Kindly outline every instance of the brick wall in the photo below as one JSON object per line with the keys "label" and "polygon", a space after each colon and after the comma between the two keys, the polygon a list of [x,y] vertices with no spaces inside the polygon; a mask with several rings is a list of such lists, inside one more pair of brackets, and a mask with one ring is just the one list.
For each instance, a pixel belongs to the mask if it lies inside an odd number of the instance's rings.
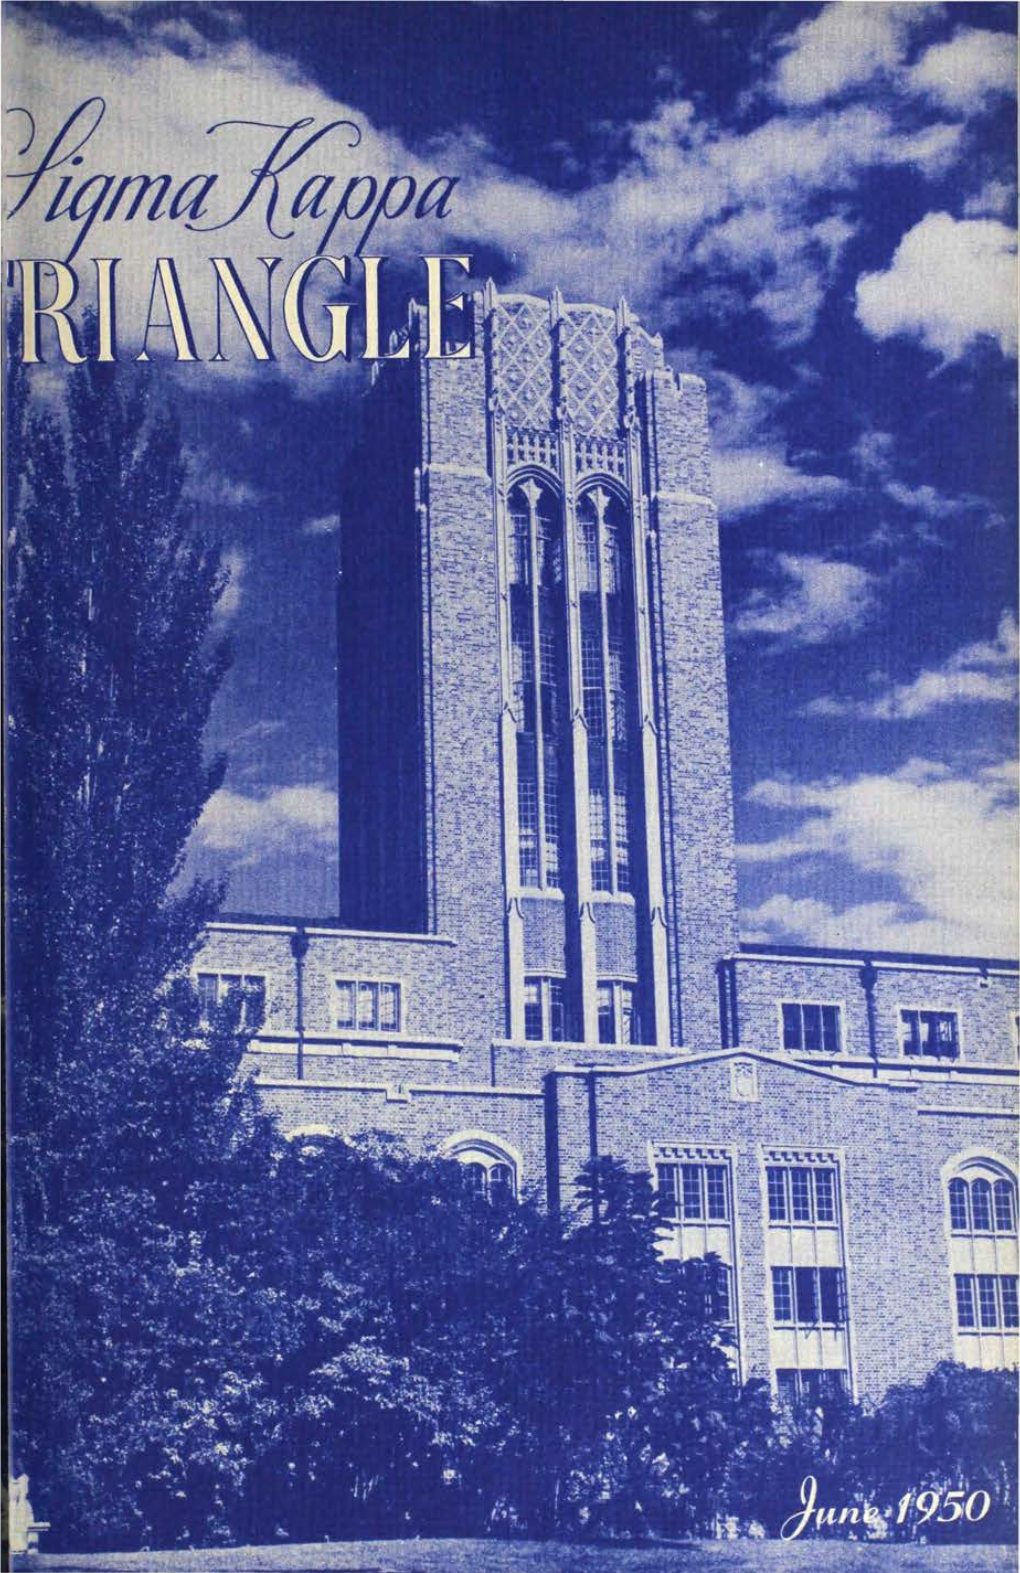
{"label": "brick wall", "polygon": [[[1007,1156],[1013,1149],[1015,1125],[998,1114],[925,1113],[916,1085],[859,1085],[796,1067],[756,1062],[757,1101],[734,1097],[731,1067],[738,1056],[724,1055],[631,1074],[597,1073],[597,1146],[647,1172],[652,1142],[702,1143],[732,1146],[745,1375],[768,1375],[770,1310],[761,1173],[763,1147],[840,1153],[853,1352],[858,1393],[877,1398],[892,1381],[923,1376],[939,1358],[953,1358],[952,1305],[941,1168],[952,1156],[974,1147]],[[565,1198],[589,1151],[590,1072],[558,1075],[557,1101],[560,1113],[560,1181]]]}
{"label": "brick wall", "polygon": [[[983,972],[977,965],[897,962],[879,957],[874,969],[874,1014],[878,1057],[902,1064],[898,1014],[903,1007],[957,1012],[960,1032],[959,1067],[977,1064],[1017,1068],[1014,1016],[1018,1008],[1016,975],[994,967]],[[866,1059],[871,1055],[865,991],[860,982],[865,957],[851,961],[808,961],[795,958],[736,957],[740,1045],[773,1052],[782,1047],[779,1006],[782,1000],[839,1004],[842,1011],[844,1050],[848,1057]]]}
{"label": "brick wall", "polygon": [[704,383],[699,379],[657,370],[643,381],[639,403],[646,426],[646,478],[654,532],[650,546],[650,591],[656,630],[656,681],[674,1041],[698,1050],[720,1043],[715,963],[736,944],[736,901],[728,712],[717,515],[709,494],[709,439]]}

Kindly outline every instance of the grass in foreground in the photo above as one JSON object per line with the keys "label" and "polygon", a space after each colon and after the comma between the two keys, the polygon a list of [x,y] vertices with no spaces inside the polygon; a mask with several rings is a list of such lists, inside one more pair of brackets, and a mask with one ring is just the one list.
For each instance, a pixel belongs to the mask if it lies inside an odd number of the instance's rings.
{"label": "grass in foreground", "polygon": [[35,1565],[39,1572],[84,1573],[1014,1573],[1016,1555],[1009,1546],[893,1546],[833,1541],[716,1541],[637,1547],[618,1544],[577,1544],[483,1540],[404,1540],[155,1552],[40,1555]]}

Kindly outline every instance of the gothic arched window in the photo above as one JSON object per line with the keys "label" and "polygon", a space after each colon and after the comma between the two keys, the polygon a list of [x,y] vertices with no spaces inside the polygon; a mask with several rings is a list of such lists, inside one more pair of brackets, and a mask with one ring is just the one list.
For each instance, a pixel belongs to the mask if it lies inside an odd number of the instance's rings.
{"label": "gothic arched window", "polygon": [[633,771],[634,637],[630,525],[625,505],[614,495],[597,486],[582,496],[577,508],[580,606],[580,637],[582,704],[588,732],[589,822],[592,888],[597,891],[629,892],[632,888],[631,813]]}
{"label": "gothic arched window", "polygon": [[947,1183],[950,1258],[957,1358],[987,1368],[1015,1363],[1020,1311],[1018,1304],[1017,1195],[1015,1179],[999,1160],[972,1154],[958,1162]]}
{"label": "gothic arched window", "polygon": [[512,488],[509,498],[510,540],[510,618],[513,696],[517,735],[519,880],[523,886],[561,887],[561,788],[559,758],[563,735],[566,652],[563,541],[558,502],[553,493],[530,478]]}
{"label": "gothic arched window", "polygon": [[991,1234],[1016,1235],[1016,1187],[1010,1179],[995,1176],[993,1171],[983,1172],[979,1170],[968,1179],[959,1174],[950,1180],[948,1188],[951,1230],[953,1234]]}
{"label": "gothic arched window", "polygon": [[469,1188],[489,1202],[496,1204],[515,1200],[518,1193],[518,1172],[516,1162],[500,1143],[483,1135],[455,1141],[445,1152],[465,1168]]}

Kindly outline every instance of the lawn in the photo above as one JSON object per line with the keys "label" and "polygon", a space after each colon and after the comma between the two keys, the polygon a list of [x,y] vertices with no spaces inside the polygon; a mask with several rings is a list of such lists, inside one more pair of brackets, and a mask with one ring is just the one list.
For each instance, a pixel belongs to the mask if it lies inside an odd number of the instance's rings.
{"label": "lawn", "polygon": [[38,1572],[85,1573],[1013,1573],[1017,1558],[1009,1546],[890,1546],[832,1541],[716,1541],[639,1547],[483,1540],[411,1540],[111,1554],[41,1554],[34,1565]]}

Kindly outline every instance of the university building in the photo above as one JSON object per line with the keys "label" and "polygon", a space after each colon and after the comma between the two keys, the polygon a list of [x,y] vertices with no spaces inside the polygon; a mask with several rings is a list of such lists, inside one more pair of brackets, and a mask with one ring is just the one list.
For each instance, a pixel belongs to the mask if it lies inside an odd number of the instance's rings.
{"label": "university building", "polygon": [[1017,1363],[1016,963],[1000,959],[741,944],[738,931],[720,565],[704,382],[667,368],[661,344],[627,310],[500,294],[490,286],[472,300],[475,357],[426,361],[413,310],[410,358],[378,365],[343,501],[339,615],[340,918],[318,922],[236,914],[212,925],[195,977],[207,999],[238,988],[265,1007],[249,1060],[283,1130],[300,1137],[381,1129],[468,1163],[479,1188],[569,1205],[577,1172],[592,1155],[612,1154],[652,1176],[662,1200],[664,1248],[686,1257],[714,1251],[728,1267],[730,1314],[741,1375],[767,1376],[782,1397],[840,1386],[872,1399],[948,1357],[987,1367]]}

